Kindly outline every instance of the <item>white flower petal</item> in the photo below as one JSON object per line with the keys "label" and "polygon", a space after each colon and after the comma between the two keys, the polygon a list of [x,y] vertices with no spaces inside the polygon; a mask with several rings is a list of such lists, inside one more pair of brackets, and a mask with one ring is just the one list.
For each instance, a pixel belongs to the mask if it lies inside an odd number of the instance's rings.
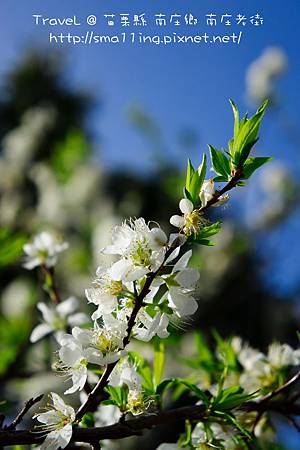
{"label": "white flower petal", "polygon": [[39,309],[42,314],[44,321],[50,324],[55,319],[56,315],[54,309],[49,307],[44,303],[43,302],[39,302],[37,305],[37,309]]}
{"label": "white flower petal", "polygon": [[59,351],[59,356],[62,362],[68,367],[74,367],[83,358],[82,353],[82,349],[73,341],[72,343],[71,341],[67,344],[62,346],[60,350]]}
{"label": "white flower petal", "polygon": [[183,288],[190,289],[195,287],[195,285],[199,279],[200,275],[198,270],[192,268],[189,268],[182,270],[176,275],[175,279]]}
{"label": "white flower petal", "polygon": [[179,207],[182,213],[187,215],[191,214],[194,209],[194,205],[193,204],[190,200],[186,199],[181,199],[179,203]]}
{"label": "white flower petal", "polygon": [[192,297],[183,293],[180,289],[173,287],[169,289],[168,298],[170,307],[174,310],[179,317],[181,317],[194,314],[198,308],[198,305],[195,299]]}
{"label": "white flower petal", "polygon": [[184,227],[185,223],[184,217],[182,216],[177,215],[173,215],[172,217],[171,215],[170,221],[171,225],[172,225],[176,227],[180,228]]}
{"label": "white flower petal", "polygon": [[78,326],[80,325],[89,323],[90,321],[89,317],[86,314],[82,313],[75,313],[77,314],[73,314],[68,317],[68,324],[72,327]]}
{"label": "white flower petal", "polygon": [[168,240],[166,235],[162,229],[157,227],[152,229],[151,230],[150,234],[151,240],[151,247],[154,249],[158,249],[161,247],[166,245],[167,241]]}
{"label": "white flower petal", "polygon": [[124,259],[120,259],[120,260],[113,264],[109,270],[108,271],[110,277],[114,280],[119,281],[125,279],[126,275],[132,267],[132,263],[128,260]]}
{"label": "white flower petal", "polygon": [[173,272],[176,272],[182,270],[186,268],[190,259],[192,255],[192,250],[190,250],[188,251],[182,255],[175,265],[174,264]]}
{"label": "white flower petal", "polygon": [[41,444],[40,449],[41,450],[56,450],[60,448],[62,449],[66,447],[70,441],[72,436],[72,428],[71,424],[69,424],[64,427],[58,430],[53,431],[48,434],[47,435],[45,441]]}
{"label": "white flower petal", "polygon": [[78,299],[74,297],[71,297],[66,300],[62,302],[57,305],[56,310],[62,317],[65,317],[75,312],[79,305]]}
{"label": "white flower petal", "polygon": [[36,326],[33,330],[30,336],[30,342],[34,343],[53,331],[53,328],[48,324],[44,323]]}
{"label": "white flower petal", "polygon": [[70,394],[74,393],[79,390],[80,391],[83,389],[87,379],[87,367],[84,365],[80,364],[77,368],[73,370],[72,375],[72,382],[73,384],[71,388],[67,389],[64,393],[66,394]]}

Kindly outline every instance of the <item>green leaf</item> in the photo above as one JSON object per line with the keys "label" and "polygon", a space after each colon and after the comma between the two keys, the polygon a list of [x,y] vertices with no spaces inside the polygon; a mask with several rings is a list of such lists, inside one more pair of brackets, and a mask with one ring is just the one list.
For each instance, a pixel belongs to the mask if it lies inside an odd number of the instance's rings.
{"label": "green leaf", "polygon": [[141,375],[143,382],[142,380],[142,385],[145,390],[150,394],[155,392],[155,388],[153,383],[153,379],[152,370],[148,363],[137,353],[135,352],[129,352],[129,357],[131,361],[135,364],[137,368],[137,372]]}
{"label": "green leaf", "polygon": [[0,228],[0,267],[4,267],[14,263],[20,259],[22,255],[23,251],[23,246],[27,240],[25,236],[19,233],[15,234],[6,228]]}
{"label": "green leaf", "polygon": [[89,412],[85,413],[81,421],[80,425],[84,428],[93,428],[95,425],[95,421],[94,416],[92,412]]}
{"label": "green leaf", "polygon": [[234,142],[234,149],[235,153],[234,156],[234,160],[235,164],[241,166],[245,162],[249,155],[251,149],[258,140],[258,135],[260,124],[264,114],[268,101],[265,101],[257,111],[255,115],[248,120],[246,116],[241,122],[239,128],[238,136]]}
{"label": "green leaf", "polygon": [[209,144],[210,154],[213,167],[213,168],[217,175],[224,177],[226,182],[230,177],[231,173],[230,162],[228,158],[220,151],[215,148]]}
{"label": "green leaf", "polygon": [[260,167],[274,158],[271,157],[252,157],[248,159],[247,159],[243,166],[243,178],[247,179]]}
{"label": "green leaf", "polygon": [[195,172],[195,171],[190,160],[191,159],[188,159],[187,168],[186,180],[185,187],[188,192],[189,192],[192,179]]}
{"label": "green leaf", "polygon": [[159,339],[155,339],[154,342],[154,358],[153,362],[154,372],[154,383],[155,389],[157,385],[158,386],[162,379],[163,373],[164,373],[165,359],[165,350],[164,343]]}
{"label": "green leaf", "polygon": [[228,178],[223,176],[217,176],[213,178],[213,181],[216,182],[227,182],[228,180]]}
{"label": "green leaf", "polygon": [[198,234],[193,238],[193,242],[202,245],[212,246],[215,244],[209,240],[208,237],[212,236],[218,233],[221,229],[221,222],[219,221],[207,226],[202,228]]}
{"label": "green leaf", "polygon": [[117,387],[113,387],[115,386],[108,385],[105,389],[109,394],[112,402],[121,409],[125,407],[127,403],[128,390],[127,386]]}
{"label": "green leaf", "polygon": [[0,317],[0,375],[4,374],[8,369],[10,365],[14,363],[19,354],[19,350],[28,339],[29,337],[31,325],[30,320],[31,319],[30,314],[26,314],[21,316],[8,318]]}
{"label": "green leaf", "polygon": [[199,194],[206,175],[206,154],[203,154],[202,162],[199,167],[197,171],[194,172],[190,183],[188,191],[191,197],[193,204],[196,205],[199,203]]}
{"label": "green leaf", "polygon": [[156,394],[161,396],[167,389],[180,385],[184,386],[194,393],[204,404],[204,405],[208,407],[210,403],[210,400],[204,392],[194,384],[186,380],[177,378],[171,378],[165,380],[158,385],[156,390]]}
{"label": "green leaf", "polygon": [[198,354],[199,361],[211,363],[215,360],[214,356],[209,347],[205,341],[203,336],[201,332],[197,331],[195,335],[196,346],[197,348]]}
{"label": "green leaf", "polygon": [[233,414],[231,414],[224,412],[217,412],[217,415],[224,418],[228,423],[233,425],[236,428],[245,436],[250,439],[252,438],[252,437],[251,433],[240,424],[236,419]]}
{"label": "green leaf", "polygon": [[233,137],[234,143],[236,140],[238,135],[239,129],[239,113],[237,108],[233,100],[231,98],[230,101],[232,108],[234,116],[234,139]]}

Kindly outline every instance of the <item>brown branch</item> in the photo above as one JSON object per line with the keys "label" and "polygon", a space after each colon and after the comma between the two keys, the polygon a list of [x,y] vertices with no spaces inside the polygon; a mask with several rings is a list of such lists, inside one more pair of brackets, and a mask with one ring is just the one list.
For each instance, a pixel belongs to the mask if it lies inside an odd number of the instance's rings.
{"label": "brown branch", "polygon": [[[131,436],[138,435],[145,429],[149,429],[154,426],[158,426],[162,424],[178,422],[186,419],[195,420],[200,420],[206,411],[204,405],[195,405],[162,412],[158,414],[146,414],[123,422],[119,422],[113,425],[97,428],[75,428],[73,431],[72,442],[85,442],[93,444],[97,441],[108,439],[120,439]],[[23,431],[13,430],[15,431],[0,430],[0,445],[27,445],[40,443],[44,440],[45,436],[35,432],[22,430]]]}
{"label": "brown branch", "polygon": [[[193,421],[200,421],[206,417],[208,413],[205,405],[194,405],[161,412],[154,414],[144,414],[129,420],[119,422],[113,425],[103,427],[89,428],[74,428],[71,442],[85,442],[94,445],[95,443],[105,439],[120,439],[132,436],[140,435],[143,430],[170,423],[182,422],[187,419]],[[242,405],[241,410],[249,412],[260,411],[262,407],[265,412],[270,411],[285,415],[288,418],[292,416],[300,415],[300,405],[292,405],[284,400],[278,401],[271,400],[260,404],[260,400],[256,401],[250,401]],[[25,445],[36,444],[40,443],[44,440],[45,435],[36,432],[24,430],[0,430],[0,446]]]}
{"label": "brown branch", "polygon": [[25,415],[33,405],[37,403],[43,398],[44,394],[42,394],[34,398],[30,398],[27,402],[26,400],[24,407],[22,409],[9,425],[5,426],[4,429],[7,430],[12,430],[16,429],[17,425],[23,420],[23,418]]}

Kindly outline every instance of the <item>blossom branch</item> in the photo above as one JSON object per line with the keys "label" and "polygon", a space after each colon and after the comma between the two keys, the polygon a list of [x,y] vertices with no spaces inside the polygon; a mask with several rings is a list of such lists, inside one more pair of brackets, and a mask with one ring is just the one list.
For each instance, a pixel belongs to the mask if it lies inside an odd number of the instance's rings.
{"label": "blossom branch", "polygon": [[[182,422],[187,419],[193,421],[199,421],[207,416],[207,408],[203,405],[196,405],[183,407],[161,412],[157,414],[147,414],[139,416],[129,420],[119,422],[110,426],[90,428],[75,428],[73,431],[72,442],[86,442],[92,444],[98,441],[106,439],[120,439],[132,436],[139,435],[143,430],[170,423]],[[244,411],[253,412],[263,410],[263,412],[276,412],[282,415],[284,411],[285,417],[300,416],[300,405],[295,404],[291,404],[285,399],[278,401],[270,400],[266,402],[263,397],[261,400],[247,402],[239,408]],[[44,440],[44,436],[32,431],[19,430],[0,430],[0,445],[27,445],[40,443]]]}
{"label": "blossom branch", "polygon": [[[129,344],[132,330],[135,324],[136,318],[138,313],[143,306],[143,302],[146,296],[149,292],[149,290],[153,281],[156,277],[158,273],[162,270],[164,264],[173,249],[171,247],[166,253],[164,261],[158,270],[147,275],[145,283],[140,293],[136,296],[133,309],[129,318],[127,325],[127,331],[125,336],[123,340],[123,349]],[[88,394],[88,398],[81,406],[78,410],[76,414],[76,420],[80,420],[87,411],[94,411],[98,406],[103,396],[104,389],[108,383],[108,379],[119,360],[114,362],[107,365],[103,374],[99,381],[93,390]]]}
{"label": "blossom branch", "polygon": [[[76,420],[80,420],[87,411],[95,411],[103,398],[103,393],[104,389],[108,383],[109,378],[119,360],[107,365],[103,374],[95,388],[89,393],[87,399],[78,410],[76,414]],[[170,247],[167,251],[163,262],[158,270],[147,275],[146,281],[140,293],[136,296],[134,306],[128,321],[127,332],[123,340],[123,349],[129,344],[131,333],[135,323],[137,315],[143,305],[143,300],[149,292],[151,285],[158,273],[160,273],[163,268],[165,262],[174,248]],[[242,175],[242,171],[238,168],[235,172],[230,181],[224,186],[222,190],[215,192],[212,198],[204,207],[200,208],[200,211],[204,211],[214,204],[218,202],[218,200],[222,195],[236,186]]]}

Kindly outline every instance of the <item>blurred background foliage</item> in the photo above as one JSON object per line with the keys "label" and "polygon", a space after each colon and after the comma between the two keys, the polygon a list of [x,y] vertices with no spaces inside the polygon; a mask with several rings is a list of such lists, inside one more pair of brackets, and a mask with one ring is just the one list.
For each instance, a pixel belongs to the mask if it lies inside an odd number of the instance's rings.
{"label": "blurred background foliage", "polygon": [[[147,177],[122,170],[103,172],[86,125],[89,111],[95,106],[92,93],[71,90],[65,82],[63,54],[32,51],[1,81],[0,108],[0,280],[1,309],[0,326],[0,399],[10,399],[2,407],[6,414],[13,414],[19,402],[38,392],[57,390],[61,381],[49,371],[54,358],[55,344],[50,337],[34,345],[29,345],[29,334],[38,321],[35,305],[37,301],[46,300],[38,273],[22,270],[22,245],[29,236],[42,229],[56,229],[71,245],[60,260],[57,273],[59,286],[64,299],[73,294],[81,299],[82,309],[87,308],[83,293],[101,259],[99,251],[107,241],[111,227],[125,217],[142,215],[148,220],[157,220],[164,228],[169,229],[168,218],[175,212],[181,194],[182,172],[165,157],[167,145],[158,122],[139,105],[132,105],[127,112],[129,122],[142,136],[151,150],[156,169]],[[257,181],[256,189],[260,190],[262,199],[258,214],[249,226],[243,225],[232,216],[232,208],[219,208],[217,213],[223,222],[223,229],[217,238],[215,247],[196,250],[192,263],[202,271],[199,286],[199,309],[196,317],[186,323],[174,326],[172,335],[169,339],[168,376],[185,374],[181,358],[189,355],[192,339],[190,330],[197,329],[212,342],[211,333],[214,327],[224,337],[237,334],[263,350],[272,339],[295,344],[299,310],[295,296],[279,296],[262,282],[261,269],[266,262],[256,251],[257,244],[265,232],[274,229],[291,213],[298,200],[298,183],[281,163],[275,163],[264,171],[264,177]],[[273,101],[273,114],[280,114],[280,102],[273,88],[274,80],[284,74],[286,63],[284,54],[278,49],[271,49],[249,68],[247,76],[248,97],[254,105],[269,95]],[[183,152],[188,156],[190,150],[201,152],[197,130],[185,129],[177,135]],[[143,439],[143,449],[152,449],[169,434],[166,429],[157,431]],[[147,344],[137,347],[145,356],[150,355]],[[103,108],[110,98],[103,98]],[[293,128],[292,139],[298,134]],[[138,449],[141,444],[139,439],[135,444]],[[129,440],[128,447],[135,445]]]}

